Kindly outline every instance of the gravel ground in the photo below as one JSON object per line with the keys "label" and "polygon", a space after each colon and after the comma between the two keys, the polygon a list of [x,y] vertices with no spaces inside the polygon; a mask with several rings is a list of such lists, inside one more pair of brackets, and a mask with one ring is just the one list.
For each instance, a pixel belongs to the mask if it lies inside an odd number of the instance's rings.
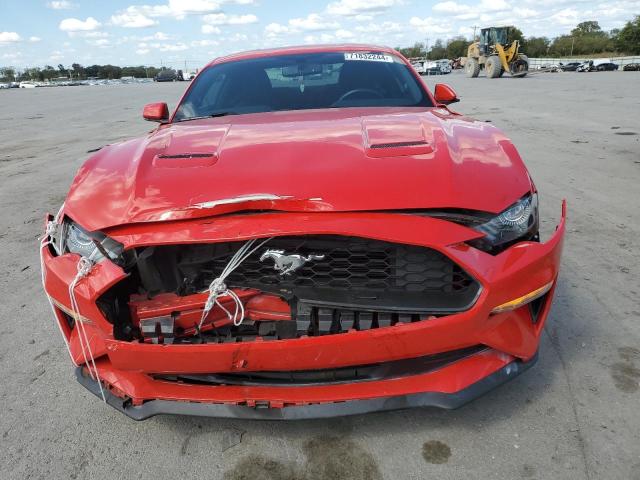
{"label": "gravel ground", "polygon": [[399,478],[584,479],[640,479],[640,280],[640,114],[640,72],[540,74],[521,79],[468,79],[457,72],[441,79],[450,83],[463,98],[455,109],[499,126],[511,137],[527,163],[541,193],[543,230],[550,233],[559,218],[561,198],[568,199],[569,219],[561,277],[554,305],[543,336],[539,364],[521,377],[457,411],[421,409],[330,420],[284,423],[160,416],[138,424],[105,406],[75,382],[66,352],[41,289],[37,248],[44,212],[57,209],[88,149],[145,132],[152,126],[140,119],[144,103],[164,99],[174,105],[185,87],[184,83],[0,91],[0,246],[0,376],[3,382],[0,392],[0,477],[5,478],[144,478],[185,477],[243,479],[394,479]]}

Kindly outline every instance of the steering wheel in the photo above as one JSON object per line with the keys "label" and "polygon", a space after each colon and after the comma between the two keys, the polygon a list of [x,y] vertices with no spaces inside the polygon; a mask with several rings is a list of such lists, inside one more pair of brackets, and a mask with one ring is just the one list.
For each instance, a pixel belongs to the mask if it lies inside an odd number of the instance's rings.
{"label": "steering wheel", "polygon": [[346,92],[336,101],[335,100],[334,105],[339,103],[345,100],[349,97],[357,93],[369,93],[374,95],[378,97],[379,98],[383,98],[383,96],[379,91],[371,89],[363,88],[357,88]]}

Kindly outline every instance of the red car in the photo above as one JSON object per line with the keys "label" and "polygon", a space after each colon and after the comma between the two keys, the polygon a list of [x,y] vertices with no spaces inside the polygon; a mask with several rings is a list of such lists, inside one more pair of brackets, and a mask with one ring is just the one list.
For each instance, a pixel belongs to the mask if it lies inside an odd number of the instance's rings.
{"label": "red car", "polygon": [[432,94],[408,62],[395,50],[376,46],[346,45],[298,47],[236,54],[213,61],[191,83],[172,116],[164,102],[145,106],[143,117],[160,125],[146,136],[103,147],[82,166],[59,213],[47,217],[42,253],[43,284],[81,384],[134,420],[162,414],[281,419],[323,417],[418,406],[457,407],[522,373],[536,361],[539,341],[557,281],[564,231],[565,206],[555,234],[543,244],[538,238],[538,192],[512,142],[495,127],[449,110],[446,105],[458,100],[452,89],[439,83]]}

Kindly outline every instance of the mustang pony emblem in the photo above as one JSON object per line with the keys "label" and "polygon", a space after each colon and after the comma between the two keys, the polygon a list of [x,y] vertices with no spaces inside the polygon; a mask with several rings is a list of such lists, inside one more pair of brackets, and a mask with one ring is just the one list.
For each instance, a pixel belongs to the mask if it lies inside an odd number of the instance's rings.
{"label": "mustang pony emblem", "polygon": [[260,257],[261,262],[269,258],[274,260],[274,269],[280,272],[281,276],[287,275],[297,270],[310,261],[325,259],[325,255],[318,255],[312,254],[305,257],[297,254],[287,255],[284,254],[284,250],[266,250]]}

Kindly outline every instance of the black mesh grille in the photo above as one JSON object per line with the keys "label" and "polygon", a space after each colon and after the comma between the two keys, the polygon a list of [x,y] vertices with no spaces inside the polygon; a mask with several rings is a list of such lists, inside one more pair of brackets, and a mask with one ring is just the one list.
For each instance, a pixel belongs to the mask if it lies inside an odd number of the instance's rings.
{"label": "black mesh grille", "polygon": [[[227,279],[226,283],[232,287],[252,287],[289,296],[315,304],[363,306],[380,309],[416,312],[461,310],[468,307],[475,297],[479,288],[477,282],[446,256],[429,248],[351,237],[329,236],[275,237],[237,268]],[[180,254],[177,265],[184,277],[194,279],[195,290],[204,289],[225,267],[242,242],[212,245],[194,246]],[[260,262],[260,257],[266,250],[280,250],[285,255],[300,255],[311,259],[289,275],[282,275],[274,269],[274,259],[267,258]],[[199,246],[209,251],[197,251]],[[202,262],[207,255],[210,260]]]}

